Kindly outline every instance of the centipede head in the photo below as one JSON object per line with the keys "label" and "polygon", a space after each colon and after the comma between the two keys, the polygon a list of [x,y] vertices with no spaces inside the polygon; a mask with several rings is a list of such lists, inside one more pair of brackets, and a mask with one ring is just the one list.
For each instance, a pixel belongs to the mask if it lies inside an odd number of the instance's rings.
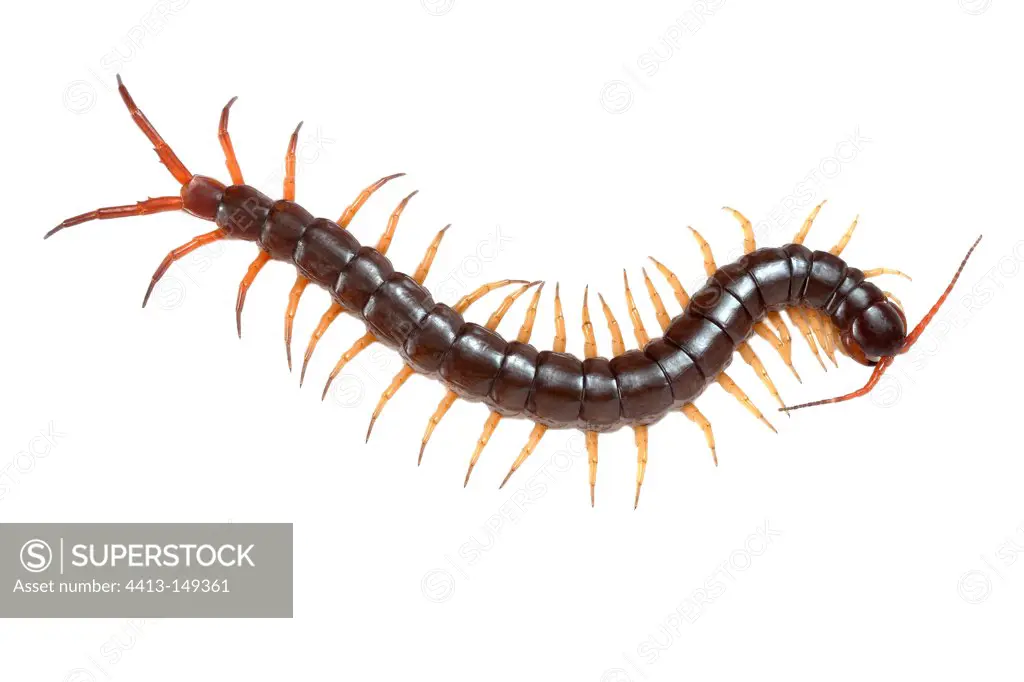
{"label": "centipede head", "polygon": [[193,175],[188,182],[182,185],[181,196],[184,210],[197,217],[214,222],[216,217],[217,209],[221,202],[224,194],[225,185],[214,178],[198,175]]}
{"label": "centipede head", "polygon": [[905,343],[907,335],[907,321],[902,311],[892,301],[883,300],[864,310],[855,320],[850,330],[841,334],[840,339],[848,355],[859,363],[869,366],[875,366],[881,358],[896,355]]}
{"label": "centipede head", "polygon": [[964,269],[971,255],[981,240],[980,235],[967,252],[946,288],[932,307],[908,335],[906,320],[901,310],[890,300],[886,299],[867,309],[854,323],[850,332],[842,336],[842,343],[849,354],[863,364],[874,365],[872,374],[865,386],[848,394],[793,406],[784,406],[779,410],[788,412],[809,407],[847,401],[868,394],[898,355],[908,352],[920,338],[951,292]]}

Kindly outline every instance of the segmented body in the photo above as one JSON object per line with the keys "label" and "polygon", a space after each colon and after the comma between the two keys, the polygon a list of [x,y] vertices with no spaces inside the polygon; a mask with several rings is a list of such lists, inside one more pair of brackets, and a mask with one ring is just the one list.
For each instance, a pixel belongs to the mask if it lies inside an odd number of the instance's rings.
{"label": "segmented body", "polygon": [[[544,282],[505,280],[485,284],[452,306],[434,300],[423,284],[447,227],[439,231],[412,277],[397,270],[386,256],[401,214],[416,191],[400,201],[376,247],[362,245],[347,228],[355,213],[381,186],[403,174],[389,175],[368,186],[336,221],[315,217],[295,202],[295,161],[299,128],[292,134],[285,159],[284,199],[275,200],[244,182],[227,129],[231,99],[221,113],[219,136],[233,185],[190,173],[135,104],[118,77],[119,91],[135,122],[152,143],[160,159],[181,186],[180,195],[153,198],[131,205],[100,208],[65,220],[45,236],[87,221],[179,210],[216,223],[217,229],[172,250],[158,267],[142,305],[171,264],[192,251],[217,240],[233,239],[257,243],[259,251],[239,286],[235,317],[241,335],[241,314],[247,289],[269,260],[289,262],[299,270],[285,315],[285,343],[291,368],[291,328],[300,297],[310,281],[329,291],[333,302],[310,339],[301,374],[323,332],[342,311],[360,317],[368,331],[339,358],[327,386],[354,356],[377,341],[399,352],[405,364],[382,395],[371,420],[370,430],[384,406],[414,372],[438,379],[449,389],[428,422],[420,450],[420,459],[435,428],[457,398],[486,404],[491,410],[470,461],[466,481],[502,417],[527,418],[536,424],[502,485],[531,454],[548,428],[583,430],[586,434],[591,504],[594,500],[599,433],[632,427],[637,447],[636,503],[647,465],[648,426],[677,409],[702,429],[716,464],[717,458],[711,424],[693,403],[709,384],[717,383],[774,432],[774,428],[726,371],[737,352],[785,410],[851,399],[868,393],[895,358],[915,343],[952,289],[967,260],[966,256],[940,299],[909,335],[899,301],[865,279],[882,274],[906,275],[884,267],[863,271],[847,266],[840,256],[858,223],[855,219],[838,243],[827,252],[810,250],[802,244],[821,206],[816,207],[788,246],[757,249],[750,220],[728,208],[743,228],[745,256],[719,268],[705,239],[690,227],[703,253],[707,283],[690,297],[670,269],[651,258],[670,286],[683,311],[672,318],[645,270],[643,278],[664,335],[652,339],[646,331],[624,274],[625,296],[638,349],[627,350],[617,321],[603,297],[600,302],[612,336],[612,358],[599,356],[585,292],[583,300],[584,358],[566,352],[566,333],[558,285],[555,289],[555,338],[552,350],[540,350],[529,343]],[[875,369],[867,384],[855,393],[787,408],[748,340],[755,334],[770,343],[793,372],[790,332],[780,315],[785,309],[824,369],[815,340],[834,364],[836,349]],[[483,326],[463,319],[465,310],[487,292],[514,283],[522,286],[508,296]],[[495,329],[518,297],[537,286],[517,338],[507,341]]]}
{"label": "segmented body", "polygon": [[761,248],[717,270],[669,325],[664,335],[639,348],[611,357],[578,358],[575,354],[537,349],[533,344],[505,340],[499,333],[467,320],[445,303],[435,302],[425,287],[394,268],[389,259],[331,220],[315,218],[295,202],[272,199],[249,185],[228,187],[218,208],[216,223],[236,238],[255,242],[274,259],[291,262],[306,278],[327,290],[346,312],[360,317],[377,340],[398,352],[416,372],[438,379],[464,399],[482,402],[505,417],[524,417],[551,428],[568,428],[602,432],[655,422],[671,411],[694,401],[730,364],[739,344],[745,342],[769,311],[806,306],[825,312],[840,331],[847,330],[862,311],[886,299],[881,290],[839,257],[798,244],[777,248]]}

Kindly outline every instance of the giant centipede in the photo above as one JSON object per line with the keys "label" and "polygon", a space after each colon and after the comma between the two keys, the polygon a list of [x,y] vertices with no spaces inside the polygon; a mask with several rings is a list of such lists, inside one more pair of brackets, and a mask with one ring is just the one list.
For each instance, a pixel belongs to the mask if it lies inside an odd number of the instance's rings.
{"label": "giant centipede", "polygon": [[[827,251],[812,251],[803,244],[824,202],[813,209],[789,245],[757,248],[752,222],[737,210],[726,208],[742,227],[745,254],[733,263],[718,267],[707,240],[690,227],[703,256],[707,282],[691,296],[668,266],[651,257],[652,266],[665,278],[683,312],[672,317],[645,268],[642,276],[663,335],[654,338],[646,331],[624,271],[625,300],[638,348],[627,350],[621,329],[607,301],[598,296],[612,339],[612,358],[599,356],[585,289],[582,305],[583,359],[566,352],[567,338],[559,287],[554,286],[555,335],[552,350],[538,350],[530,341],[544,282],[507,279],[486,283],[451,306],[433,300],[424,283],[448,226],[437,232],[412,277],[396,270],[386,255],[402,213],[416,191],[400,200],[375,247],[362,245],[347,228],[358,211],[379,188],[405,174],[388,175],[367,186],[335,221],[315,217],[295,202],[296,151],[301,122],[291,136],[286,154],[283,198],[276,201],[245,182],[227,128],[233,97],[222,110],[218,133],[232,185],[191,173],[141,112],[118,75],[118,91],[136,124],[153,145],[160,160],[181,186],[179,195],[152,198],[129,205],[104,207],[64,220],[44,237],[85,222],[180,210],[216,224],[216,229],[196,237],[167,254],[154,273],[145,294],[143,308],[166,270],[176,261],[205,245],[230,239],[254,242],[259,250],[239,285],[236,306],[238,335],[247,291],[268,260],[287,261],[299,270],[286,307],[284,335],[289,370],[293,320],[303,292],[310,282],[327,290],[332,298],[305,350],[299,384],[320,337],[342,312],[359,317],[367,332],[342,354],[327,380],[324,393],[350,360],[375,342],[397,351],[405,364],[379,398],[367,431],[367,440],[384,406],[415,372],[438,380],[448,389],[427,424],[417,460],[421,462],[431,434],[457,399],[483,403],[491,410],[469,461],[464,486],[502,418],[528,418],[535,426],[500,486],[504,486],[550,429],[575,429],[585,432],[589,471],[590,502],[594,504],[600,434],[628,427],[636,434],[637,462],[634,508],[638,502],[647,464],[649,427],[676,410],[701,428],[716,466],[718,458],[711,424],[693,402],[715,382],[772,431],[776,430],[726,371],[736,352],[751,367],[784,412],[868,395],[894,360],[917,342],[953,288],[981,237],[973,243],[941,296],[911,332],[899,300],[867,280],[882,275],[909,276],[892,268],[856,269],[840,258],[858,223],[854,220],[837,244]],[[750,342],[754,334],[769,343],[798,380],[792,360],[792,334],[781,313],[785,312],[823,368],[822,353],[837,367],[836,352],[874,369],[863,387],[845,395],[787,407]],[[463,314],[488,292],[515,285],[483,326],[466,320]],[[506,340],[495,329],[517,299],[533,289],[524,321],[515,340]]]}

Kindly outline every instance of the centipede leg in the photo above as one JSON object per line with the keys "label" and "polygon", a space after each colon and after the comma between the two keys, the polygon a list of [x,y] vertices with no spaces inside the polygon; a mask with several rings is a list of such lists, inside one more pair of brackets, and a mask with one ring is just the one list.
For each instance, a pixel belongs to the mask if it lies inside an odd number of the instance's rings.
{"label": "centipede leg", "polygon": [[775,428],[764,416],[743,390],[739,387],[731,377],[724,372],[720,372],[716,382],[724,389],[741,403],[752,415],[763,423],[776,434],[778,432]]}
{"label": "centipede leg", "polygon": [[718,467],[718,462],[714,434],[710,422],[692,402],[680,408],[684,415],[692,422],[700,427],[705,436],[706,441],[713,458],[714,465]]}
{"label": "centipede leg", "polygon": [[502,416],[500,413],[492,411],[487,419],[470,460],[464,480],[464,487],[468,486],[468,481],[475,466],[483,450],[486,446],[501,420]]}
{"label": "centipede leg", "polygon": [[657,260],[652,257],[648,257],[654,264],[661,274],[665,277],[673,291],[674,295],[681,307],[685,308],[689,302],[689,297],[677,276],[669,269]]}
{"label": "centipede leg", "polygon": [[834,353],[834,349],[830,346],[829,339],[825,331],[824,323],[821,314],[816,310],[808,308],[803,311],[809,322],[812,331],[824,353],[832,362],[838,368]]}
{"label": "centipede leg", "polygon": [[151,198],[134,204],[99,208],[67,219],[44,235],[44,240],[66,228],[94,220],[102,220],[146,215],[183,209],[183,199],[179,196],[167,196],[165,197]]}
{"label": "centipede leg", "polygon": [[839,256],[848,244],[859,222],[859,215],[855,217],[852,223],[836,245],[831,248],[829,252],[833,255]]}
{"label": "centipede leg", "polygon": [[634,332],[634,335],[639,348],[642,349],[650,342],[650,339],[636,305],[629,286],[627,274],[624,269],[623,274],[624,286],[628,312]]}
{"label": "centipede leg", "polygon": [[625,346],[622,333],[618,323],[610,307],[604,299],[600,293],[598,294],[612,339],[613,356],[622,355],[625,351]]}
{"label": "centipede leg", "polygon": [[[513,301],[531,286],[538,282],[529,283],[524,280],[516,280],[506,279],[481,285],[478,289],[460,299],[453,308],[458,312],[463,313],[475,302],[488,292],[515,283],[524,285],[517,293],[513,294]],[[454,391],[448,390],[437,409],[430,419],[422,441],[418,459],[418,465],[422,460],[425,449],[434,430],[456,399],[457,395]],[[507,306],[503,303],[496,312],[500,312],[496,319],[493,314],[490,319],[496,326],[512,303]],[[540,294],[539,289],[534,299]]]}
{"label": "centipede leg", "polygon": [[231,107],[237,99],[237,97],[232,97],[222,110],[218,132],[218,138],[225,155],[225,162],[229,172],[233,184],[238,185],[244,184],[243,175],[236,157],[235,153],[228,129],[229,111]]}
{"label": "centipede leg", "polygon": [[458,396],[454,391],[448,390],[438,405],[434,413],[430,418],[422,440],[417,462],[418,467],[421,462],[424,454],[425,449],[436,427],[454,403]]}
{"label": "centipede leg", "polygon": [[340,373],[349,361],[376,341],[376,336],[371,332],[366,332],[363,336],[356,340],[350,348],[344,352],[331,372],[323,390],[321,399],[324,400],[331,385],[334,380]]}
{"label": "centipede leg", "polygon": [[381,412],[386,404],[416,371],[410,366],[406,364],[395,376],[391,383],[381,396],[371,418],[366,435],[366,443],[372,432],[375,423]]}
{"label": "centipede leg", "polygon": [[499,489],[503,488],[513,474],[532,453],[541,439],[548,429],[548,427],[541,424],[535,424],[526,444],[499,486]]}
{"label": "centipede leg", "polygon": [[791,308],[786,311],[791,321],[798,329],[821,366],[823,370],[827,371],[827,368],[818,351],[813,334],[807,320],[804,316],[803,311],[799,308]]}
{"label": "centipede leg", "polygon": [[178,247],[167,254],[154,273],[143,300],[141,307],[145,307],[154,288],[170,266],[176,261],[202,246],[218,241],[227,237],[227,231],[219,229],[196,237],[187,243]]}
{"label": "centipede leg", "polygon": [[286,154],[285,165],[285,175],[283,185],[283,198],[287,201],[295,201],[296,154],[298,135],[303,123],[299,122],[290,139]]}
{"label": "centipede leg", "polygon": [[885,268],[875,268],[863,271],[865,279],[876,277],[882,275],[893,275],[902,277],[911,282],[912,278],[907,274],[897,269]]}
{"label": "centipede leg", "polygon": [[345,209],[337,221],[338,225],[345,230],[358,211],[363,206],[373,193],[382,187],[391,180],[404,176],[406,173],[396,173],[382,178],[376,181],[361,191],[354,201]]}
{"label": "centipede leg", "polygon": [[[533,296],[517,338],[520,343],[527,343],[531,337],[539,301],[544,284],[543,282],[536,282],[525,286],[509,296],[491,317],[488,322],[488,328],[496,329],[497,325],[514,300],[524,291],[535,284],[540,284]],[[502,418],[500,413],[492,411],[485,424],[481,435],[478,440],[469,464],[464,482],[464,488],[468,483],[470,476],[481,454]]]}
{"label": "centipede leg", "polygon": [[698,231],[691,227],[687,227],[691,232],[697,241],[702,253],[705,271],[709,277],[713,276],[717,270],[717,266],[710,246],[706,240]]}
{"label": "centipede leg", "polygon": [[289,371],[292,371],[292,363],[291,344],[293,325],[300,299],[306,287],[309,283],[308,279],[300,274],[297,277],[289,294],[288,305],[285,312],[284,337],[288,367]]}
{"label": "centipede leg", "polygon": [[[597,350],[596,339],[589,311],[588,300],[589,286],[587,286],[584,293],[582,309],[582,329],[584,337],[584,359],[589,359],[597,356]],[[585,435],[588,454],[588,469],[591,505],[594,506],[598,459],[598,433],[593,431],[586,431]]]}
{"label": "centipede leg", "polygon": [[729,207],[723,207],[723,210],[729,211],[740,223],[744,236],[744,253],[752,253],[756,248],[756,244],[755,237],[751,221],[738,211]]}
{"label": "centipede leg", "polygon": [[637,460],[636,488],[635,492],[634,509],[637,509],[641,487],[644,479],[648,458],[648,427],[645,425],[633,427],[636,445],[638,454]]}
{"label": "centipede leg", "polygon": [[409,202],[418,192],[418,189],[405,196],[394,210],[389,219],[385,230],[377,243],[376,248],[382,255],[387,253],[391,243],[401,215]]}
{"label": "centipede leg", "polygon": [[758,356],[748,343],[742,343],[737,346],[737,350],[746,363],[755,371],[764,385],[775,398],[780,405],[785,405],[769,374]]}
{"label": "centipede leg", "polygon": [[434,238],[413,275],[412,278],[417,284],[423,284],[431,267],[442,240],[451,225],[450,223],[440,230]]}
{"label": "centipede leg", "polygon": [[170,172],[180,184],[184,186],[192,179],[192,175],[159,134],[133,100],[121,79],[120,75],[117,76],[118,91],[132,118],[138,127],[151,142],[161,162]]}
{"label": "centipede leg", "polygon": [[804,241],[811,228],[813,223],[821,209],[825,205],[826,201],[824,200],[812,210],[800,229],[794,237],[791,243],[798,244],[803,244]]}
{"label": "centipede leg", "polygon": [[246,297],[247,291],[260,271],[270,259],[270,253],[265,251],[260,250],[257,256],[250,265],[245,275],[239,285],[236,303],[236,322],[238,337],[241,338],[241,316]]}
{"label": "centipede leg", "polygon": [[319,341],[328,328],[333,322],[343,311],[343,307],[337,301],[333,301],[327,311],[323,314],[308,343],[304,356],[303,365],[300,374],[300,387],[303,385],[305,373],[310,359]]}

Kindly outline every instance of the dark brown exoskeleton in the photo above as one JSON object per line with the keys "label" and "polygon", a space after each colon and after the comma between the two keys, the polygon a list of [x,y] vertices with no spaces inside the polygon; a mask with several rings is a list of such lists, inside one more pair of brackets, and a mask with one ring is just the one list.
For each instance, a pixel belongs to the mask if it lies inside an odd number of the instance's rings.
{"label": "dark brown exoskeleton", "polygon": [[[774,432],[774,428],[726,371],[736,352],[751,366],[784,411],[847,400],[869,393],[896,357],[912,347],[948,296],[978,242],[971,247],[949,285],[922,321],[908,335],[906,319],[897,300],[867,280],[878,275],[903,273],[885,268],[864,271],[848,266],[840,257],[858,221],[829,252],[809,250],[802,244],[821,206],[815,208],[791,243],[779,248],[756,248],[751,222],[732,208],[744,231],[745,256],[719,268],[705,239],[694,230],[709,279],[691,298],[668,267],[651,258],[684,310],[672,318],[646,271],[642,274],[664,335],[652,339],[647,333],[624,274],[625,297],[638,348],[627,351],[620,327],[603,296],[600,301],[612,335],[612,358],[599,357],[585,291],[583,298],[584,358],[568,353],[559,287],[555,286],[555,338],[552,350],[539,350],[529,343],[544,283],[507,279],[483,285],[451,306],[435,302],[423,284],[447,227],[437,233],[413,276],[396,271],[386,255],[402,212],[416,191],[400,201],[375,247],[362,246],[346,227],[372,194],[402,173],[384,177],[364,189],[337,221],[314,217],[294,201],[297,127],[287,148],[283,200],[274,200],[244,182],[227,129],[231,100],[223,109],[218,133],[232,182],[229,187],[210,177],[191,174],[144,116],[118,77],[119,92],[132,116],[181,187],[180,195],[152,198],[133,205],[102,208],[66,220],[45,235],[88,221],[179,210],[215,223],[217,228],[171,251],[156,270],[143,300],[144,307],[160,278],[175,261],[205,244],[228,239],[255,242],[259,251],[239,285],[235,321],[241,335],[241,314],[248,288],[267,261],[290,262],[299,270],[285,314],[285,340],[289,367],[292,323],[302,292],[311,281],[329,291],[333,300],[307,345],[300,382],[319,339],[342,311],[363,319],[368,330],[339,359],[323,392],[354,356],[377,341],[397,351],[405,363],[377,404],[369,427],[409,377],[417,373],[440,380],[447,388],[421,439],[420,460],[433,431],[457,398],[483,403],[491,410],[468,467],[466,481],[502,417],[527,418],[536,426],[502,483],[527,459],[549,428],[571,428],[586,433],[592,505],[596,479],[598,434],[628,426],[634,430],[637,447],[636,501],[646,468],[649,426],[676,409],[701,427],[717,464],[712,426],[693,403],[711,383],[717,383]],[[835,349],[875,369],[865,387],[840,397],[787,407],[749,341],[755,335],[769,342],[793,372],[791,337],[782,312],[795,324],[824,368],[817,346],[835,363]],[[484,325],[467,322],[462,314],[485,293],[517,283]],[[507,340],[495,331],[512,304],[532,287],[535,291],[516,339]]]}

